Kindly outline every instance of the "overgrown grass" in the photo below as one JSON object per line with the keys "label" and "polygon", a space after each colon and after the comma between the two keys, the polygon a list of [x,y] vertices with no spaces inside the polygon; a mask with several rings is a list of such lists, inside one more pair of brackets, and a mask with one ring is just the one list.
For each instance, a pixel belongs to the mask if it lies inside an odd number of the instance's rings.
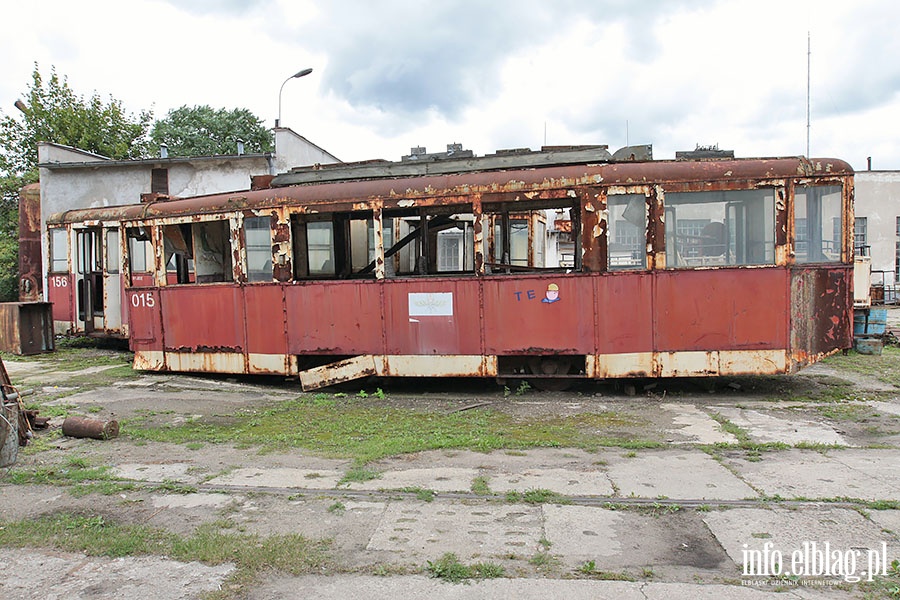
{"label": "overgrown grass", "polygon": [[67,487],[69,492],[74,496],[81,496],[92,493],[97,493],[105,495],[112,495],[135,487],[133,483],[121,481],[111,475],[107,466],[93,467],[83,458],[71,458],[56,466],[39,466],[31,468],[11,468],[4,478],[3,482],[18,485],[50,485]]}
{"label": "overgrown grass", "polygon": [[329,541],[315,541],[296,534],[289,534],[267,537],[226,531],[228,523],[213,523],[201,525],[192,536],[182,536],[142,525],[125,525],[114,523],[99,515],[84,515],[64,513],[16,522],[0,522],[0,547],[47,547],[65,551],[82,552],[92,556],[119,557],[149,555],[167,556],[182,562],[198,561],[208,565],[233,563],[236,567],[223,591],[210,596],[221,599],[239,596],[265,572],[272,571],[293,575],[320,572],[331,564]]}
{"label": "overgrown grass", "polygon": [[466,582],[471,579],[478,579],[499,578],[505,576],[505,571],[502,565],[489,562],[480,562],[469,565],[462,563],[454,553],[445,553],[441,558],[434,561],[428,561],[425,570],[434,578],[438,578],[444,581],[455,583]]}
{"label": "overgrown grass", "polygon": [[865,355],[852,351],[845,355],[838,354],[825,359],[825,363],[833,367],[851,371],[875,378],[885,383],[900,387],[900,348],[886,345],[881,356]]}
{"label": "overgrown grass", "polygon": [[229,443],[268,450],[308,449],[330,456],[355,458],[359,464],[394,455],[434,449],[465,449],[484,451],[506,448],[519,449],[542,447],[576,447],[590,450],[606,446],[645,448],[662,446],[660,441],[620,436],[620,430],[636,425],[633,420],[612,412],[557,417],[516,418],[510,415],[485,409],[450,414],[372,405],[352,398],[340,398],[326,405],[315,397],[303,397],[265,409],[237,414],[225,419],[197,421],[169,427],[144,426],[143,419],[135,419],[123,424],[123,429],[130,438],[179,443]]}

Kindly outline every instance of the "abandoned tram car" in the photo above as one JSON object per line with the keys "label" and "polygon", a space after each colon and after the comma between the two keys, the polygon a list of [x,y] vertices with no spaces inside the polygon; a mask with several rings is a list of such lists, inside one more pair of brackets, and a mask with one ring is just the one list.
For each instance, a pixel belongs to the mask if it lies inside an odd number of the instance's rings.
{"label": "abandoned tram car", "polygon": [[48,289],[58,330],[129,337],[137,369],[298,375],[306,389],[364,376],[525,376],[548,385],[574,378],[656,377],[788,373],[852,344],[853,171],[843,160],[794,158],[617,162],[601,146],[415,163],[407,161],[299,169],[278,176],[257,190],[67,212],[49,221]]}

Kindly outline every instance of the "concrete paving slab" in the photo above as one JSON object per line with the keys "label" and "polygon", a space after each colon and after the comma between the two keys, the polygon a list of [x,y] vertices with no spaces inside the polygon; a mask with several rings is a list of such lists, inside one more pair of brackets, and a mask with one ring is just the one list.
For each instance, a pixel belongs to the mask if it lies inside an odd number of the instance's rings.
{"label": "concrete paving slab", "polygon": [[190,494],[177,494],[155,495],[151,496],[151,504],[157,508],[189,508],[206,507],[221,508],[240,500],[231,495],[212,493],[194,493]]}
{"label": "concrete paving slab", "polygon": [[334,489],[344,474],[339,471],[292,468],[276,468],[240,468],[207,481],[212,485],[221,485],[255,487],[289,488],[308,489]]}
{"label": "concrete paving slab", "polygon": [[478,469],[470,468],[442,467],[416,468],[389,471],[383,472],[379,478],[363,482],[350,482],[346,487],[356,490],[366,490],[418,488],[447,492],[468,492],[471,488],[473,480],[479,475]]}
{"label": "concrete paving slab", "polygon": [[697,513],[673,513],[654,515],[631,511],[617,511],[596,507],[565,505],[543,505],[545,537],[552,543],[549,551],[572,569],[588,561],[594,561],[598,570],[618,570],[631,567],[685,566],[705,570],[716,569],[730,561]]}
{"label": "concrete paving slab", "polygon": [[900,402],[893,401],[889,402],[883,401],[870,401],[865,403],[881,413],[885,413],[900,416]]}
{"label": "concrete paving slab", "polygon": [[[822,508],[806,508],[802,511],[785,509],[741,508],[707,513],[703,519],[737,566],[743,570],[746,555],[753,551],[764,552],[768,543],[770,550],[769,554],[757,556],[773,556],[776,550],[783,556],[783,568],[796,575],[802,575],[808,578],[822,575],[809,570],[802,574],[791,563],[793,552],[803,552],[807,547],[822,550],[827,542],[830,550],[844,553],[861,550],[854,573],[861,574],[866,568],[865,557],[869,550],[879,553],[883,550],[882,543],[886,544],[887,563],[900,556],[900,544],[895,537],[882,531],[880,526],[868,520],[855,510],[845,508],[826,507]],[[813,569],[813,565],[805,557],[798,566],[802,568]]]}
{"label": "concrete paving slab", "polygon": [[[865,500],[898,499],[898,492],[891,476],[887,481],[858,468],[860,461],[883,465],[888,464],[873,458],[880,451],[870,450],[861,451],[847,450],[838,450],[824,454],[811,450],[791,450],[789,451],[765,453],[761,461],[753,462],[741,458],[729,459],[728,463],[744,480],[767,496],[779,496],[786,499],[813,499],[856,498]],[[843,454],[860,452],[858,460],[852,461],[852,466],[844,463],[849,458],[841,458]],[[896,451],[883,451],[890,454]]]}
{"label": "concrete paving slab", "polygon": [[740,586],[581,580],[535,579],[497,579],[473,582],[468,585],[455,585],[422,576],[386,577],[359,576],[333,577],[304,576],[272,579],[249,593],[248,600],[266,600],[285,597],[312,598],[319,600],[345,600],[349,598],[365,598],[369,600],[395,600],[399,598],[428,598],[432,600],[545,600],[555,598],[570,600],[760,600],[769,598],[783,600],[811,600],[849,598],[850,594],[825,594],[810,590],[790,590],[783,592],[754,589]]}
{"label": "concrete paving slab", "polygon": [[190,463],[157,464],[135,463],[124,463],[113,467],[112,472],[118,477],[131,480],[153,482],[175,481],[181,483],[197,483],[197,477],[189,475]]}
{"label": "concrete paving slab", "polygon": [[892,534],[896,540],[900,540],[900,510],[873,510],[868,512],[869,519],[880,527],[881,527],[883,532]]}
{"label": "concrete paving slab", "polygon": [[17,549],[13,550],[0,549],[0,571],[8,575],[0,579],[0,596],[7,600],[31,600],[38,598],[49,600],[60,600],[72,598],[150,600],[162,598],[174,600],[193,599],[204,593],[217,590],[234,567],[230,565],[206,566],[196,562],[184,563],[157,557],[121,558],[87,557],[82,554]]}
{"label": "concrete paving slab", "polygon": [[437,558],[447,552],[454,552],[462,561],[477,556],[498,556],[512,553],[529,555],[535,551],[543,534],[542,514],[539,507],[479,505],[470,506],[457,502],[451,503],[397,502],[388,507],[377,529],[368,543],[367,550],[383,550],[431,559]]}
{"label": "concrete paving slab", "polygon": [[822,423],[807,421],[794,417],[787,419],[781,418],[755,410],[737,408],[726,406],[715,406],[711,408],[739,427],[747,431],[751,440],[761,443],[781,442],[790,445],[801,443],[823,444],[849,446],[849,442],[834,429]]}
{"label": "concrete paving slab", "polygon": [[683,437],[685,439],[673,440],[674,443],[683,444],[690,443],[695,444],[737,443],[737,439],[733,434],[723,431],[720,424],[703,411],[692,404],[681,404],[669,403],[660,405],[661,409],[676,414],[673,418],[673,424],[678,427],[665,430]]}
{"label": "concrete paving slab", "polygon": [[893,495],[884,499],[900,500],[900,470],[896,469],[900,461],[900,450],[892,449],[851,450],[829,453],[829,457],[842,464],[877,481],[882,485],[893,489]]}
{"label": "concrete paving slab", "polygon": [[757,492],[708,455],[700,451],[644,451],[631,458],[620,456],[610,458],[607,473],[618,491],[618,495],[652,498],[734,500],[758,497]]}
{"label": "concrete paving slab", "polygon": [[488,483],[490,489],[495,492],[504,493],[511,491],[517,491],[522,492],[533,489],[546,489],[560,494],[574,496],[610,496],[614,494],[614,489],[608,475],[600,470],[590,471],[558,468],[560,469],[529,469],[521,472],[511,473],[494,473],[490,475]]}

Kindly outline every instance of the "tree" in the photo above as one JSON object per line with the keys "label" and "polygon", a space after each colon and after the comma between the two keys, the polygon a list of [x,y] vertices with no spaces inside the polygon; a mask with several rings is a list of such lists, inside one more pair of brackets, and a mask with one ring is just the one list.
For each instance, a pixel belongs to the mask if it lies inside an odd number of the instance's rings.
{"label": "tree", "polygon": [[24,95],[25,101],[15,104],[21,113],[11,117],[0,110],[0,220],[0,301],[16,300],[18,274],[17,254],[18,238],[18,190],[25,185],[38,181],[38,142],[49,142],[72,146],[114,159],[138,158],[148,155],[149,145],[147,134],[152,118],[152,111],[142,111],[136,116],[126,114],[121,101],[111,98],[104,102],[96,91],[89,99],[77,95],[69,86],[66,77],[60,78],[52,67],[49,80],[45,83],[36,63],[30,88]]}
{"label": "tree", "polygon": [[271,152],[273,148],[273,140],[271,132],[264,126],[262,120],[246,109],[227,110],[223,108],[216,110],[207,105],[190,107],[185,106],[169,111],[166,117],[156,122],[150,134],[153,152],[157,152],[161,144],[166,144],[169,156],[206,156],[237,153],[237,140],[243,140],[245,152],[252,153]]}

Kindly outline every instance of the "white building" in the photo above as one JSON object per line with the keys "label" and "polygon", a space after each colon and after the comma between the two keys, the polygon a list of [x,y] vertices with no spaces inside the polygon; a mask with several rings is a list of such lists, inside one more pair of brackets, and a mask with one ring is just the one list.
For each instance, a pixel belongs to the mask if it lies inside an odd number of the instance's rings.
{"label": "white building", "polygon": [[[241,147],[235,146],[235,154],[197,157],[159,157],[137,160],[114,160],[75,148],[51,143],[40,143],[38,147],[41,214],[41,247],[46,252],[48,245],[46,230],[47,216],[75,209],[135,204],[155,196],[186,197],[250,189],[252,177],[289,171],[292,167],[341,162],[336,157],[288,128],[275,128],[275,153],[244,154]],[[46,300],[48,261],[44,255],[41,289]],[[37,275],[22,273],[23,277]]]}
{"label": "white building", "polygon": [[891,295],[890,290],[900,282],[900,171],[875,171],[869,170],[855,172],[855,243],[857,255],[871,255],[872,275],[872,284],[877,288],[883,284],[888,291],[887,301],[897,299]]}

